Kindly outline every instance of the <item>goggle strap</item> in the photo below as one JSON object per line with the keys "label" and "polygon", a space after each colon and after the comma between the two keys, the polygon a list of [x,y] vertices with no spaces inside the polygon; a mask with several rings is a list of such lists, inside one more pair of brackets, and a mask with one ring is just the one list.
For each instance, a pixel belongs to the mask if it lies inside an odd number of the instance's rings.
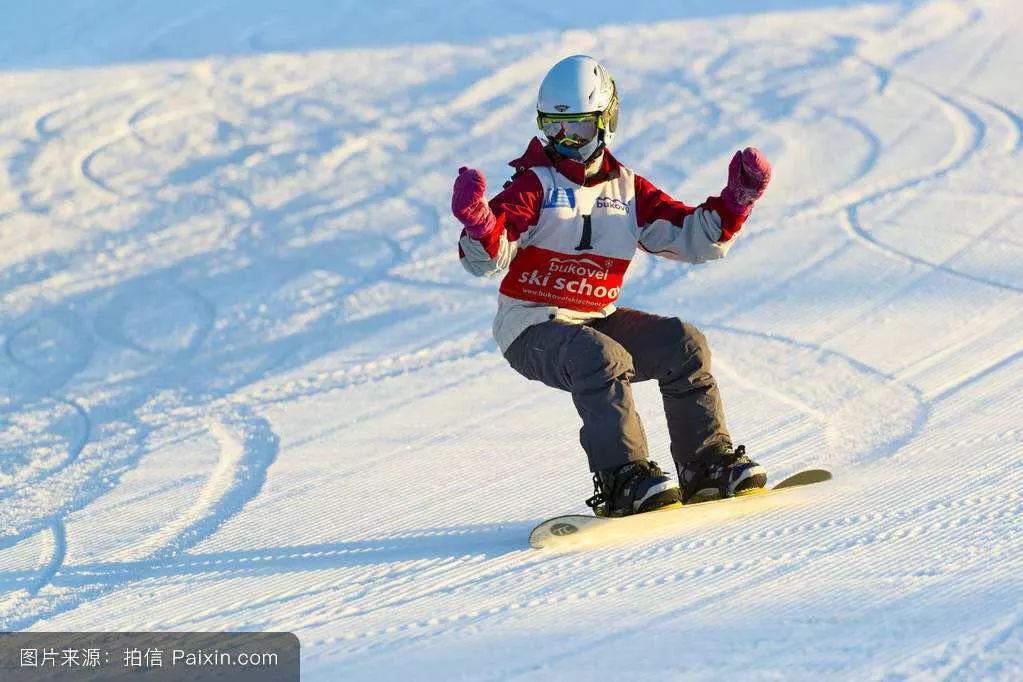
{"label": "goggle strap", "polygon": [[602,113],[600,112],[569,113],[563,114],[540,112],[537,113],[538,118],[545,118],[551,120],[585,120],[594,116],[598,116]]}

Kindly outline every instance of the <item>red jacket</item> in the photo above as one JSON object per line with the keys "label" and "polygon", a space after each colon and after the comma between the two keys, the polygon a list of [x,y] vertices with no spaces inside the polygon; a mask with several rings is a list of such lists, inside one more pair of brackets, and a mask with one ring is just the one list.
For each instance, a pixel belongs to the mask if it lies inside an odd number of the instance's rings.
{"label": "red jacket", "polygon": [[587,178],[583,163],[566,159],[553,161],[538,138],[534,138],[523,155],[509,164],[517,171],[505,188],[488,202],[496,218],[495,228],[478,240],[463,231],[458,243],[461,263],[473,275],[490,277],[503,274],[493,332],[503,352],[526,327],[551,319],[577,322],[611,314],[624,282],[624,275],[637,248],[667,258],[696,264],[724,257],[750,211],[730,214],[719,197],[711,197],[697,207],[676,201],[617,160],[608,149],[604,151],[598,171]]}
{"label": "red jacket", "polygon": [[[509,163],[515,170],[515,176],[504,189],[490,200],[489,204],[497,219],[497,228],[479,241],[492,257],[496,254],[502,231],[510,241],[516,241],[521,234],[537,223],[544,200],[542,187],[535,174],[524,172],[535,167],[553,167],[568,179],[580,185],[593,186],[618,175],[621,164],[609,150],[605,149],[599,172],[589,178],[585,178],[585,165],[578,161],[560,158],[554,164],[540,140],[534,136],[523,155]],[[635,182],[637,220],[640,226],[646,226],[658,219],[664,219],[681,228],[685,218],[701,207],[713,210],[721,217],[721,242],[728,242],[738,232],[749,215],[749,210],[739,215],[728,213],[719,196],[710,197],[702,204],[692,207],[674,199],[637,173]]]}

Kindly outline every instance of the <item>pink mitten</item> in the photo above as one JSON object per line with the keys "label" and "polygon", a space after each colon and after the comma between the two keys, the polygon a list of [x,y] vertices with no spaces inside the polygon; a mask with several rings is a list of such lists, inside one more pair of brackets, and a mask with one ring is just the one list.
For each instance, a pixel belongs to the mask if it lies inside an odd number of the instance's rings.
{"label": "pink mitten", "polygon": [[486,181],[482,171],[461,167],[454,184],[451,206],[452,212],[465,228],[468,235],[475,239],[480,239],[493,230],[496,223],[496,218],[484,198],[486,187]]}
{"label": "pink mitten", "polygon": [[736,215],[744,213],[754,202],[762,196],[771,178],[772,170],[771,166],[762,152],[752,147],[748,147],[740,152],[736,152],[729,165],[727,186],[721,191],[721,197],[727,210]]}

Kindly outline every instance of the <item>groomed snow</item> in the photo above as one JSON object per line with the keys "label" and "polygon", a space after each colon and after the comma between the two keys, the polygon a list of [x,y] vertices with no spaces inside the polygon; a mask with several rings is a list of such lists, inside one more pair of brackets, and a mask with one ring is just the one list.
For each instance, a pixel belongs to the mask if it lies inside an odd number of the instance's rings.
{"label": "groomed snow", "polygon": [[[659,2],[370,3],[191,1],[153,4],[42,0],[0,7],[0,630],[290,630],[302,639],[304,680],[1022,679],[1023,675],[1023,274],[1023,17],[1015,0]],[[508,369],[490,337],[496,282],[472,279],[457,263],[449,187],[460,164],[482,167],[496,189],[532,134],[536,85],[554,60],[582,51],[608,64],[624,98],[616,156],[690,204],[719,191],[733,150],[753,143],[775,163],[775,180],[726,261],[692,268],[640,255],[631,268],[622,304],[692,320],[709,336],[732,430],[776,480],[805,467],[825,466],[837,477],[793,503],[574,554],[529,550],[527,531],[547,515],[582,511],[590,486],[571,401]],[[635,390],[656,458],[670,462],[656,385]]]}

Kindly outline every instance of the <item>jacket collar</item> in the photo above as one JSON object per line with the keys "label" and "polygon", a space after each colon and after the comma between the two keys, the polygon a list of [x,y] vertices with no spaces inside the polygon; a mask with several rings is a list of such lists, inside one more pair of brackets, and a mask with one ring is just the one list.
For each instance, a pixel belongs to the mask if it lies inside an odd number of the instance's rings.
{"label": "jacket collar", "polygon": [[547,150],[539,138],[535,137],[530,142],[524,155],[508,163],[519,173],[534,167],[552,167],[571,181],[579,185],[594,185],[618,176],[621,165],[613,156],[608,148],[604,149],[599,171],[590,178],[586,178],[585,165],[581,162],[575,160],[563,158]]}

